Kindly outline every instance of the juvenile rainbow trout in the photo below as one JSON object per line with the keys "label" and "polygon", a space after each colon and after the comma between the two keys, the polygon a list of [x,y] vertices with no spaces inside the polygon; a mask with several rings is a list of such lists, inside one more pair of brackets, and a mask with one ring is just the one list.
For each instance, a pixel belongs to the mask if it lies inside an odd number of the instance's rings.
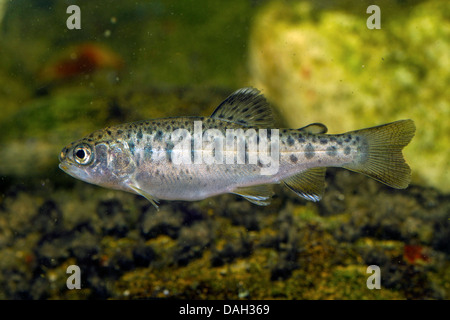
{"label": "juvenile rainbow trout", "polygon": [[393,188],[402,189],[409,185],[411,170],[403,159],[402,150],[414,136],[415,126],[413,120],[402,120],[370,128],[333,135],[326,134],[326,125],[316,123],[297,129],[275,129],[271,110],[263,95],[255,88],[243,88],[233,93],[219,105],[210,117],[182,117],[159,119],[123,124],[95,131],[87,136],[70,144],[62,149],[60,156],[60,168],[70,175],[86,182],[113,189],[126,191],[142,195],[157,207],[158,200],[199,200],[225,193],[237,194],[258,205],[268,205],[273,194],[270,185],[282,182],[299,196],[314,201],[319,201],[323,193],[326,167],[341,167],[364,174]]}

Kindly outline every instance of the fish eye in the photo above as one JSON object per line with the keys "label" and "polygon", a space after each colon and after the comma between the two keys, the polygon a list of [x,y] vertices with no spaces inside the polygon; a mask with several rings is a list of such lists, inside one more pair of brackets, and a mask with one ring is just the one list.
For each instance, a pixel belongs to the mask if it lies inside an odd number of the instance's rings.
{"label": "fish eye", "polygon": [[82,144],[74,148],[73,155],[74,159],[78,164],[82,165],[86,165],[90,163],[92,159],[92,150],[90,146],[85,144]]}

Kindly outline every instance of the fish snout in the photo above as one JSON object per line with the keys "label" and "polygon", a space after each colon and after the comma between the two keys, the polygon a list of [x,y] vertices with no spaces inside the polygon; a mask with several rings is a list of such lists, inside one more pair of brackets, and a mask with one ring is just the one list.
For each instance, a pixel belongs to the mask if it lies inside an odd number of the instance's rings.
{"label": "fish snout", "polygon": [[68,148],[63,148],[59,156],[59,161],[62,162],[66,159],[66,155],[68,150],[66,149]]}
{"label": "fish snout", "polygon": [[59,168],[65,172],[69,171],[68,170],[68,167],[65,165],[61,163],[59,164]]}

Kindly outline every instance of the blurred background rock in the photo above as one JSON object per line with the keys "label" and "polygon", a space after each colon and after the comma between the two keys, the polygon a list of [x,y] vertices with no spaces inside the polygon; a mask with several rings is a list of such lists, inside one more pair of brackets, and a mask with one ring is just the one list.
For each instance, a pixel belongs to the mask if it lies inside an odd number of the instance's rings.
{"label": "blurred background rock", "polygon": [[[249,51],[249,67],[252,83],[263,91],[281,111],[291,127],[300,127],[308,123],[321,122],[327,125],[330,133],[340,133],[402,119],[413,119],[417,127],[416,135],[412,142],[405,150],[406,159],[413,169],[413,182],[435,186],[444,191],[450,191],[450,104],[448,89],[450,84],[450,5],[448,1],[333,1],[274,1],[266,4],[258,13],[252,26]],[[365,22],[371,14],[366,14],[366,9],[371,3],[380,6],[381,29],[368,30]]]}

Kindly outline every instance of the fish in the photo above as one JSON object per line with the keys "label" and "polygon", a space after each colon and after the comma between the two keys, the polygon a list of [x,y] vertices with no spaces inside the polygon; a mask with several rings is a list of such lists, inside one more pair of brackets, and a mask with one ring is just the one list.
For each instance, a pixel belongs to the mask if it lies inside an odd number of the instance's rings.
{"label": "fish", "polygon": [[157,208],[160,200],[173,200],[196,201],[227,193],[238,195],[257,205],[269,205],[273,194],[273,185],[283,184],[299,196],[310,201],[321,201],[324,192],[326,167],[339,167],[366,175],[392,188],[401,189],[407,188],[411,179],[411,169],[403,158],[402,150],[411,140],[415,133],[415,125],[412,119],[401,120],[369,128],[338,134],[327,134],[328,128],[322,123],[313,123],[299,129],[276,128],[273,113],[264,95],[257,88],[247,87],[235,91],[222,102],[209,117],[174,117],[140,121],[111,126],[96,131],[64,147],[59,156],[59,168],[73,177],[92,184],[112,189],[126,191],[143,196]]}

